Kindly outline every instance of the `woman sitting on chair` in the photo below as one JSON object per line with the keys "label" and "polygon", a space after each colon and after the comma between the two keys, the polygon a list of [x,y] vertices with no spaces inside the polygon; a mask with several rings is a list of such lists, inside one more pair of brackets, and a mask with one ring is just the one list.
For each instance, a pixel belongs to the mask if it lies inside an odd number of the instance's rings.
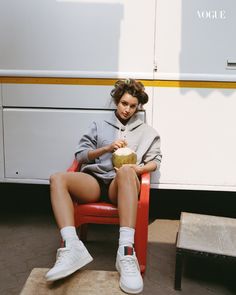
{"label": "woman sitting on chair", "polygon": [[[74,216],[72,196],[82,203],[98,202],[105,195],[110,202],[118,207],[120,226],[119,245],[116,260],[116,267],[120,275],[120,286],[123,291],[134,294],[139,293],[143,290],[143,282],[134,248],[133,249],[138,199],[140,187],[140,175],[146,172],[151,172],[159,168],[161,160],[160,143],[160,138],[157,132],[138,118],[137,112],[149,99],[142,83],[132,79],[117,81],[111,92],[111,96],[115,102],[116,108],[115,112],[103,120],[93,122],[90,129],[81,139],[76,150],[75,157],[82,166],[80,172],[75,173],[71,172],[57,173],[51,176],[50,181],[52,207],[65,247],[57,250],[57,260],[53,268],[49,270],[46,276],[47,281],[53,281],[66,277],[93,260],[82,242],[77,235],[74,223]],[[124,165],[118,169],[114,168],[112,161],[112,155],[115,150],[126,146],[130,148],[137,154],[137,163]]]}

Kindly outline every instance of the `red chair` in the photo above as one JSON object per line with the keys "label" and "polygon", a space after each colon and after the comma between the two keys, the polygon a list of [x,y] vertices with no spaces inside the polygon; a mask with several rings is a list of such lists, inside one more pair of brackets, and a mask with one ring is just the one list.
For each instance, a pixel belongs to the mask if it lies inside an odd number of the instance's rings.
{"label": "red chair", "polygon": [[[109,203],[101,202],[92,203],[86,204],[80,204],[74,200],[74,209],[75,227],[80,227],[80,237],[82,240],[86,240],[87,228],[87,224],[91,223],[98,224],[119,224],[118,209],[113,205]],[[144,273],[146,268],[147,245],[148,239],[148,230],[149,208],[150,182],[150,173],[146,173],[141,176],[141,187],[139,200],[138,205],[137,217],[135,233],[135,247],[137,258],[139,262],[141,273]],[[79,170],[79,164],[75,159],[71,166],[67,171],[75,172]]]}

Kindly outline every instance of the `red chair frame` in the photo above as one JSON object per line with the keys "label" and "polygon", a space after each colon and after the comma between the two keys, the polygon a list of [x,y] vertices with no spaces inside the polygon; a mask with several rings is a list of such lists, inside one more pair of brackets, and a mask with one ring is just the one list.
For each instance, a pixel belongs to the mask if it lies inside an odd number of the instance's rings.
{"label": "red chair frame", "polygon": [[[136,225],[135,232],[135,249],[137,257],[140,267],[141,273],[144,273],[146,269],[147,243],[148,243],[148,231],[149,209],[150,185],[150,173],[144,173],[141,177],[141,183],[140,194],[138,204]],[[92,203],[86,204],[80,204],[74,200],[74,213],[75,227],[80,227],[80,237],[82,240],[86,240],[87,228],[87,224],[91,223],[96,224],[119,224],[118,209],[113,205],[109,203],[101,202]],[[71,166],[66,170],[69,172],[75,172],[79,171],[79,164],[77,160],[74,160]]]}

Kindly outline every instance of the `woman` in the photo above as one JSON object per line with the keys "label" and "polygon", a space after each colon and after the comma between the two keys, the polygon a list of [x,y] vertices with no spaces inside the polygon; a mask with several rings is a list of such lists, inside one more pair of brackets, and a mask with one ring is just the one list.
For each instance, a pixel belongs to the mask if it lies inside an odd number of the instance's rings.
{"label": "woman", "polygon": [[[92,257],[78,237],[74,225],[74,218],[72,196],[82,203],[96,202],[105,194],[111,203],[117,205],[119,213],[120,229],[119,244],[116,261],[116,267],[120,275],[120,286],[123,291],[134,294],[141,292],[143,288],[143,282],[140,272],[138,263],[133,246],[135,230],[137,207],[140,184],[139,178],[142,173],[151,172],[159,168],[161,160],[160,143],[160,138],[156,131],[139,119],[136,113],[148,100],[143,84],[133,79],[117,81],[111,93],[113,99],[116,105],[116,111],[106,119],[92,123],[90,130],[82,137],[76,150],[75,157],[82,165],[80,172],[76,173],[71,172],[59,173],[51,176],[50,181],[52,207],[62,237],[66,247],[58,249],[56,262],[54,266],[46,275],[47,281],[53,281],[67,276],[92,261]],[[116,150],[126,145],[137,153],[137,163],[123,165],[120,169],[115,169],[112,164],[112,153]]]}

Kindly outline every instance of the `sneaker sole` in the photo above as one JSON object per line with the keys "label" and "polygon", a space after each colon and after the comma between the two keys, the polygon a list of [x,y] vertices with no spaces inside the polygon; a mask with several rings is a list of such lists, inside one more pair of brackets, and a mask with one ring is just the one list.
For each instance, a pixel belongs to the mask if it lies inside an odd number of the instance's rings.
{"label": "sneaker sole", "polygon": [[85,259],[80,261],[79,266],[78,264],[66,271],[62,271],[54,275],[48,276],[46,276],[46,280],[47,282],[54,281],[64,278],[70,275],[84,266],[93,261],[92,255],[91,257],[90,255]]}
{"label": "sneaker sole", "polygon": [[[143,287],[140,288],[135,290],[127,288],[121,281],[120,279],[119,285],[122,291],[124,291],[126,293],[133,294],[137,294],[142,292],[143,291]],[[118,264],[117,261],[115,266],[119,274],[120,274],[120,269]]]}
{"label": "sneaker sole", "polygon": [[124,293],[133,294],[138,294],[142,292],[143,291],[143,287],[139,289],[133,290],[134,289],[130,289],[125,286],[120,282],[119,285],[122,291],[126,292]]}

